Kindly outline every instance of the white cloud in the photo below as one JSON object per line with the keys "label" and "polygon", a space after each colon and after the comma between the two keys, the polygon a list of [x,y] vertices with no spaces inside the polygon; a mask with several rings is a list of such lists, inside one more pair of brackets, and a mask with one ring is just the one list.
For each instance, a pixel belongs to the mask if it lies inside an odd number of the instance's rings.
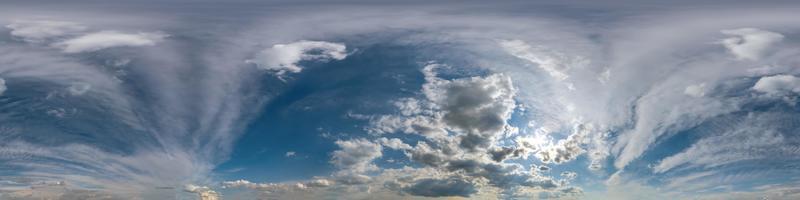
{"label": "white cloud", "polygon": [[285,153],[285,157],[292,157],[296,156],[296,152],[292,151],[287,152]]}
{"label": "white cloud", "polygon": [[774,161],[800,158],[800,149],[792,143],[798,139],[784,136],[780,131],[782,120],[794,116],[777,114],[752,114],[739,120],[734,124],[730,124],[713,130],[710,135],[695,142],[688,148],[681,152],[663,159],[653,168],[654,173],[662,173],[680,167],[688,168],[697,167],[703,167],[707,168],[726,165],[742,161],[765,159]]}
{"label": "white cloud", "polygon": [[255,64],[260,68],[266,70],[277,71],[280,75],[287,72],[296,73],[302,71],[302,67],[297,62],[309,60],[341,60],[347,57],[346,46],[340,43],[335,43],[320,41],[302,41],[286,44],[278,44],[274,45],[270,48],[260,51],[251,59],[245,62]]}
{"label": "white cloud", "polygon": [[705,83],[701,83],[701,84],[687,86],[684,91],[684,94],[694,97],[702,97],[706,95],[707,87]]}
{"label": "white cloud", "polygon": [[724,39],[721,42],[731,53],[739,59],[746,60],[757,60],[767,54],[772,46],[781,41],[784,37],[782,34],[753,28],[741,28],[737,29],[720,30],[722,31],[720,32],[731,37]]}
{"label": "white cloud", "polygon": [[761,77],[752,88],[753,90],[769,94],[800,93],[800,78],[790,75],[776,75],[772,76]]}
{"label": "white cloud", "polygon": [[510,54],[521,59],[537,64],[539,68],[545,71],[552,77],[558,80],[568,79],[570,70],[577,67],[582,67],[588,64],[588,60],[578,57],[570,57],[564,54],[550,50],[542,46],[533,46],[521,40],[501,40],[500,43],[501,47]]}
{"label": "white cloud", "polygon": [[11,35],[15,37],[18,37],[27,42],[42,42],[48,39],[56,37],[67,36],[79,32],[84,31],[86,27],[77,23],[64,21],[38,20],[27,20],[25,21],[16,21],[6,26],[8,28],[12,30]]}
{"label": "white cloud", "polygon": [[212,190],[208,187],[206,186],[200,186],[192,184],[187,184],[185,185],[183,190],[187,192],[194,193],[199,193],[204,191],[208,191]]}
{"label": "white cloud", "polygon": [[188,184],[184,186],[184,191],[197,194],[199,198],[199,200],[219,200],[220,198],[218,193],[210,188],[206,186],[199,186],[191,184]]}
{"label": "white cloud", "polygon": [[385,138],[381,138],[377,141],[379,141],[381,145],[388,148],[398,150],[408,150],[412,149],[412,147],[401,140],[397,138],[390,138],[392,139]]}
{"label": "white cloud", "polygon": [[377,169],[377,168],[372,162],[373,160],[382,156],[382,148],[380,144],[370,142],[365,139],[356,139],[352,140],[340,140],[335,142],[341,149],[333,152],[331,162],[335,166],[346,172],[361,173]]}
{"label": "white cloud", "polygon": [[101,31],[88,34],[75,38],[53,44],[53,46],[60,48],[66,53],[75,53],[90,52],[115,47],[130,47],[153,46],[162,41],[168,35],[156,32],[150,33],[145,32],[133,33],[125,33],[114,31]]}
{"label": "white cloud", "polygon": [[71,95],[76,96],[82,95],[89,91],[91,89],[91,85],[86,83],[76,83],[67,88],[68,91]]}
{"label": "white cloud", "polygon": [[6,83],[5,80],[5,79],[0,78],[0,95],[2,95],[7,89],[7,87],[5,83]]}
{"label": "white cloud", "polygon": [[336,183],[327,179],[318,179],[320,178],[309,181],[303,182],[274,183],[254,183],[247,180],[226,181],[222,182],[223,188],[246,188],[260,191],[269,192],[291,191],[294,190],[306,190],[316,188],[324,188],[332,186]]}

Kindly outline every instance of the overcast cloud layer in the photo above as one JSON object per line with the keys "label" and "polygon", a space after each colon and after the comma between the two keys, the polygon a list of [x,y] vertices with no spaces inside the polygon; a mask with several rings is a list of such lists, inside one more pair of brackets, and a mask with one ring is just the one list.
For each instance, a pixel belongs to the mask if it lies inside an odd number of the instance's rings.
{"label": "overcast cloud layer", "polygon": [[390,3],[182,2],[57,3],[12,1],[0,4],[0,199],[209,199],[209,195],[227,199],[800,199],[800,108],[800,39],[800,4],[792,2],[694,2],[682,6],[641,2],[511,2],[490,4],[482,2]]}

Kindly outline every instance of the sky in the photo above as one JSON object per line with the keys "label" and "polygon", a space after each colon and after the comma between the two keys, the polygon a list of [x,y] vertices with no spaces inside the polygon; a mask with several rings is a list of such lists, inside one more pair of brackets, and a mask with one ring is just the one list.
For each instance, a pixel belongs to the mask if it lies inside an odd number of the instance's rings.
{"label": "sky", "polygon": [[800,4],[792,1],[512,1],[497,2],[471,1],[208,1],[47,1],[0,0],[0,199],[121,199],[126,200],[177,199],[572,199],[800,199],[800,47]]}

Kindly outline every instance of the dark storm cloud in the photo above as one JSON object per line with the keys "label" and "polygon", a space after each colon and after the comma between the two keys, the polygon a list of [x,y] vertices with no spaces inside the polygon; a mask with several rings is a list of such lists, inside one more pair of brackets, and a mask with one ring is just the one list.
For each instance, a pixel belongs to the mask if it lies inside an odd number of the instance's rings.
{"label": "dark storm cloud", "polygon": [[475,184],[459,179],[454,178],[450,179],[422,179],[417,181],[411,186],[404,188],[403,191],[413,195],[423,196],[430,197],[442,197],[455,196],[468,197],[477,192],[476,186]]}

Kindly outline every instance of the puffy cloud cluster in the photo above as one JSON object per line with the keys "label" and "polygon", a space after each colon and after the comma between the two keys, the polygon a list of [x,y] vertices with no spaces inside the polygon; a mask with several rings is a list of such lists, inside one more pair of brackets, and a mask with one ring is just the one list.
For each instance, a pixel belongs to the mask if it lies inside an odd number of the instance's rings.
{"label": "puffy cloud cluster", "polygon": [[722,40],[721,42],[736,58],[744,60],[757,60],[769,53],[772,46],[781,41],[784,37],[782,34],[754,28],[741,28],[737,29],[733,29],[721,30],[722,33],[731,37]]}
{"label": "puffy cloud cluster", "polygon": [[[331,163],[339,169],[330,176],[338,187],[356,188],[365,187],[371,192],[392,191],[407,195],[430,197],[446,197],[450,196],[471,197],[483,195],[514,195],[518,189],[534,193],[558,193],[567,188],[568,181],[576,176],[571,174],[562,175],[563,180],[541,175],[537,170],[528,170],[520,164],[504,162],[509,159],[525,158],[535,155],[548,163],[564,163],[584,152],[580,146],[584,144],[584,138],[588,137],[589,129],[580,125],[572,136],[557,143],[551,143],[540,138],[530,142],[530,148],[519,143],[515,146],[500,146],[498,141],[514,128],[508,122],[516,106],[514,98],[516,90],[508,77],[501,74],[461,78],[449,80],[438,77],[437,71],[447,66],[432,63],[422,69],[426,82],[420,92],[420,98],[401,98],[393,102],[399,112],[395,115],[365,116],[350,114],[361,119],[369,119],[371,124],[368,128],[375,142],[362,138],[335,141],[340,149],[332,152]],[[414,168],[408,166],[400,170],[382,169],[376,166],[373,161],[382,157],[385,148],[403,152],[410,161],[422,165]],[[302,188],[291,184],[256,184],[245,181],[225,182],[229,186],[238,186],[260,190],[279,188]],[[385,137],[391,133],[417,134],[425,138],[414,145],[407,144],[402,138]],[[489,187],[502,192],[483,194]]]}
{"label": "puffy cloud cluster", "polygon": [[[477,192],[476,187],[486,185],[510,192],[518,188],[536,188],[542,190],[551,190],[562,187],[565,183],[527,171],[521,165],[505,163],[506,159],[527,157],[533,153],[538,152],[545,156],[554,156],[558,158],[547,158],[547,162],[553,159],[560,163],[573,159],[583,151],[579,146],[579,138],[567,140],[557,144],[547,145],[541,139],[532,142],[543,142],[535,147],[527,148],[519,144],[515,146],[498,146],[498,141],[514,128],[507,123],[516,105],[514,98],[516,90],[508,77],[501,74],[495,74],[482,77],[471,77],[449,80],[439,78],[436,71],[447,66],[436,64],[429,64],[423,70],[427,83],[423,85],[422,94],[424,98],[403,98],[395,102],[400,115],[388,115],[372,117],[370,130],[375,134],[399,132],[410,134],[418,134],[428,139],[419,142],[413,147],[388,142],[394,140],[400,143],[399,139],[379,139],[387,146],[403,146],[395,149],[403,149],[410,160],[443,174],[436,177],[414,179],[398,187],[408,194],[426,196],[470,196]],[[546,146],[548,151],[540,151]]]}
{"label": "puffy cloud cluster", "polygon": [[341,149],[333,152],[331,162],[333,165],[349,173],[361,173],[377,169],[377,168],[372,162],[373,160],[382,156],[382,146],[379,144],[370,142],[365,139],[353,139],[355,140],[336,141],[336,143]]}
{"label": "puffy cloud cluster", "polygon": [[383,138],[378,139],[378,140],[382,146],[388,148],[396,150],[408,150],[412,149],[412,147],[401,140],[397,138],[390,138],[392,139],[384,138]]}
{"label": "puffy cloud cluster", "polygon": [[684,94],[694,97],[704,97],[708,89],[705,83],[701,83],[701,84],[687,86],[684,91]]}
{"label": "puffy cloud cluster", "polygon": [[761,77],[755,84],[752,88],[753,90],[769,94],[783,94],[800,93],[800,78],[790,75],[775,75],[773,76],[769,76]]}
{"label": "puffy cloud cluster", "polygon": [[218,193],[210,188],[206,186],[199,186],[191,184],[188,184],[184,186],[184,191],[191,193],[194,193],[198,195],[200,200],[219,200],[220,198]]}
{"label": "puffy cloud cluster", "polygon": [[547,163],[554,163],[558,164],[573,160],[580,154],[584,153],[582,146],[586,140],[585,138],[587,137],[591,130],[583,128],[582,125],[575,128],[575,133],[569,135],[566,139],[560,140],[555,144],[546,146],[541,149],[536,155],[542,162]]}
{"label": "puffy cloud cluster", "polygon": [[259,68],[278,72],[278,74],[283,74],[287,72],[294,73],[300,72],[303,68],[297,62],[315,60],[341,60],[347,57],[346,47],[345,44],[320,41],[304,41],[285,44],[276,44],[271,47],[258,52],[252,59],[245,61],[248,63],[256,64]]}
{"label": "puffy cloud cluster", "polygon": [[184,191],[192,193],[199,193],[209,191],[213,191],[207,186],[200,186],[192,184],[188,184],[184,185]]}
{"label": "puffy cloud cluster", "polygon": [[488,148],[493,140],[500,134],[510,128],[507,122],[516,105],[513,98],[516,92],[509,78],[501,74],[496,74],[483,77],[474,77],[452,80],[446,80],[438,78],[435,71],[439,64],[431,64],[424,68],[427,82],[423,87],[424,100],[414,99],[402,99],[396,103],[402,116],[380,116],[373,120],[374,126],[369,129],[375,133],[400,132],[419,134],[432,139],[445,139],[447,130],[458,133],[458,146],[469,151]]}

